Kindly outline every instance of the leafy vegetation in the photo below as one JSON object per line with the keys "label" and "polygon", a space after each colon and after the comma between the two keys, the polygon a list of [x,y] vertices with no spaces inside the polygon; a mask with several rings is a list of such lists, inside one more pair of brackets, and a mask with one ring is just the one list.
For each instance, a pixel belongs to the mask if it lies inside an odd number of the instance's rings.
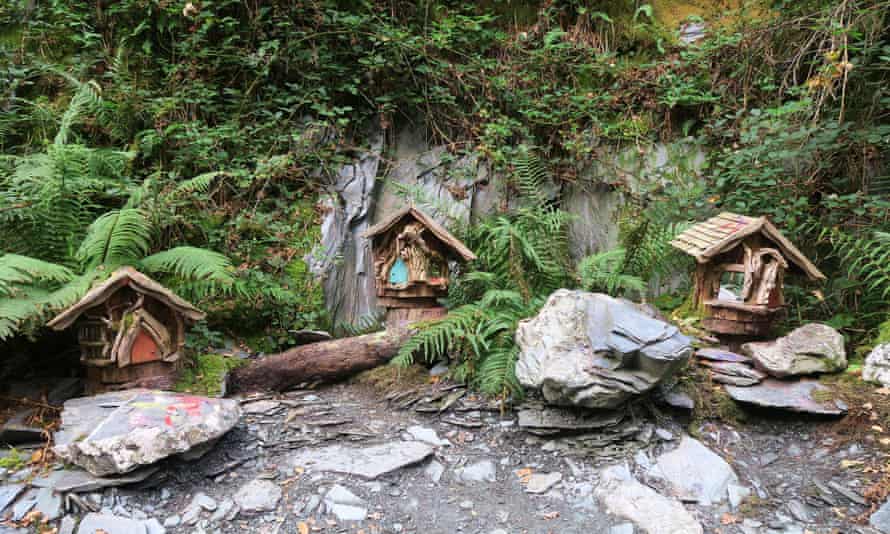
{"label": "leafy vegetation", "polygon": [[[688,270],[688,259],[672,253],[667,241],[687,223],[723,209],[770,217],[830,278],[821,291],[789,279],[790,320],[831,320],[855,342],[872,342],[887,314],[886,234],[890,231],[890,179],[887,174],[890,47],[887,0],[701,2],[696,9],[659,2],[335,2],[245,4],[236,0],[182,3],[123,0],[110,3],[12,0],[0,6],[0,154],[0,338],[36,333],[49,312],[70,301],[118,264],[138,264],[211,313],[202,330],[210,340],[221,331],[254,338],[268,351],[289,344],[296,328],[330,328],[321,288],[303,259],[319,241],[321,213],[315,201],[375,131],[393,136],[407,124],[425,124],[432,143],[444,145],[454,156],[473,155],[486,164],[505,201],[493,216],[457,231],[480,258],[451,290],[452,317],[415,338],[413,346],[426,360],[449,356],[463,362],[459,371],[492,392],[511,388],[512,328],[558,286],[575,285],[645,298],[665,290],[674,273]],[[566,255],[566,214],[558,196],[544,195],[543,176],[561,185],[583,180],[594,166],[601,184],[626,196],[619,250],[603,251],[573,266]],[[615,152],[654,153],[662,143],[683,138],[706,155],[700,173],[632,175],[610,163]],[[680,40],[680,25],[690,20],[705,23],[705,38],[688,44]]]}
{"label": "leafy vegetation", "polygon": [[245,361],[234,357],[210,353],[206,354],[199,354],[189,361],[179,375],[179,379],[174,388],[177,391],[209,396],[218,396],[223,393],[223,382],[227,373],[238,366],[243,365]]}

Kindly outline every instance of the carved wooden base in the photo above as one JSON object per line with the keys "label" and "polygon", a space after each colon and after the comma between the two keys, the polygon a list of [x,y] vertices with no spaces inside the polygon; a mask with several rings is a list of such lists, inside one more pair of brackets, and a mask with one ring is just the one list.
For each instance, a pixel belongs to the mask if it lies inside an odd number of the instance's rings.
{"label": "carved wooden base", "polygon": [[172,362],[154,361],[146,363],[120,367],[114,366],[98,367],[88,366],[85,387],[85,394],[91,395],[108,391],[136,387],[150,387],[158,389],[169,389],[175,384],[178,368],[177,363]]}
{"label": "carved wooden base", "polygon": [[385,320],[387,328],[400,328],[415,322],[438,319],[447,315],[447,309],[441,306],[431,306],[433,307],[411,308],[387,308]]}

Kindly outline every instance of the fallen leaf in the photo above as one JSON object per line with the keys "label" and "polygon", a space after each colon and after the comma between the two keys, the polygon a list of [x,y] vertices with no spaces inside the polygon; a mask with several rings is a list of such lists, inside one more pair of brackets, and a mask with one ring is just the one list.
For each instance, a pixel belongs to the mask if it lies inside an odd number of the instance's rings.
{"label": "fallen leaf", "polygon": [[875,393],[886,396],[886,395],[890,395],[890,388],[886,387],[882,387],[875,390]]}
{"label": "fallen leaf", "polygon": [[876,432],[883,433],[884,431],[884,430],[881,426],[877,425],[873,425],[871,428],[872,430]]}
{"label": "fallen leaf", "polygon": [[860,466],[864,464],[864,461],[858,460],[842,460],[840,464],[842,468],[846,469]]}
{"label": "fallen leaf", "polygon": [[529,480],[533,473],[533,470],[530,468],[523,468],[515,471],[515,475],[520,479],[520,483],[524,485],[528,483]]}
{"label": "fallen leaf", "polygon": [[299,534],[309,534],[309,526],[304,522],[299,522],[298,525],[298,530]]}
{"label": "fallen leaf", "polygon": [[739,518],[736,516],[729,513],[724,513],[721,518],[721,524],[726,525],[734,524],[739,522]]}
{"label": "fallen leaf", "polygon": [[542,514],[543,519],[547,520],[551,520],[555,519],[559,517],[559,512],[557,511],[551,511],[553,512],[549,512]]}

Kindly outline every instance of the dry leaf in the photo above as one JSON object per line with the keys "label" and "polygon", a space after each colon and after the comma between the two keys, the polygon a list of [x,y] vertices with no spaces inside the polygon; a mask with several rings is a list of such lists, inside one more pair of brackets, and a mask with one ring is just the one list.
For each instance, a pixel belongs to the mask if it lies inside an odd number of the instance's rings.
{"label": "dry leaf", "polygon": [[551,520],[555,519],[559,517],[559,512],[557,511],[551,511],[553,512],[548,512],[542,515],[543,519],[547,520]]}
{"label": "dry leaf", "polygon": [[840,464],[842,468],[846,469],[861,466],[864,464],[864,461],[858,460],[842,460]]}
{"label": "dry leaf", "polygon": [[871,428],[872,430],[876,432],[883,433],[884,431],[884,430],[881,426],[877,425],[873,425]]}
{"label": "dry leaf", "polygon": [[530,468],[523,468],[515,471],[515,475],[520,479],[520,483],[524,485],[528,483],[529,480],[533,473],[533,470]]}
{"label": "dry leaf", "polygon": [[299,522],[298,525],[298,530],[299,534],[309,534],[309,526],[304,522]]}
{"label": "dry leaf", "polygon": [[739,518],[736,516],[729,513],[724,513],[721,518],[721,524],[726,525],[734,524],[739,522]]}
{"label": "dry leaf", "polygon": [[875,393],[886,396],[886,395],[890,395],[890,388],[886,387],[882,387],[875,390]]}

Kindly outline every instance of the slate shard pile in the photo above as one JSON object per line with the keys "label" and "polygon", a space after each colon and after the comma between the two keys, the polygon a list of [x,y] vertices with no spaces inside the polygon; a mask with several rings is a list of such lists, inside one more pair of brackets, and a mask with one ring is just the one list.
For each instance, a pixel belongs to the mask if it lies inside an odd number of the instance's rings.
{"label": "slate shard pile", "polygon": [[795,329],[786,336],[767,342],[750,342],[742,345],[742,355],[722,349],[714,348],[699,349],[696,354],[700,364],[707,368],[712,380],[725,385],[725,390],[735,401],[764,408],[771,408],[801,413],[836,416],[846,414],[847,406],[840,400],[831,398],[833,390],[811,378],[803,378],[817,373],[836,372],[846,368],[847,363],[842,336],[832,328],[822,324],[812,323]]}
{"label": "slate shard pile", "polygon": [[516,334],[516,339],[521,351],[516,366],[516,375],[523,386],[539,391],[550,404],[591,408],[616,408],[634,397],[648,392],[684,365],[692,354],[691,341],[672,325],[649,316],[632,303],[601,294],[562,289],[553,293],[537,316],[520,322]]}
{"label": "slate shard pile", "polygon": [[73,399],[66,402],[62,414],[62,426],[55,436],[54,450],[59,457],[86,470],[96,477],[126,473],[176,454],[183,453],[219,438],[237,424],[242,412],[236,400],[217,399],[159,391],[137,389]]}

